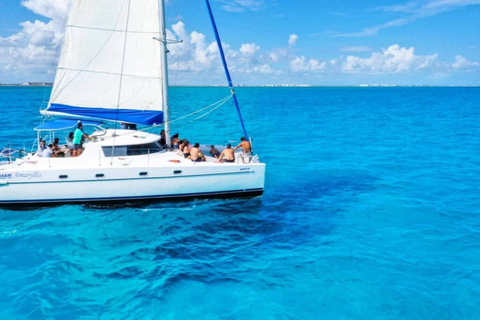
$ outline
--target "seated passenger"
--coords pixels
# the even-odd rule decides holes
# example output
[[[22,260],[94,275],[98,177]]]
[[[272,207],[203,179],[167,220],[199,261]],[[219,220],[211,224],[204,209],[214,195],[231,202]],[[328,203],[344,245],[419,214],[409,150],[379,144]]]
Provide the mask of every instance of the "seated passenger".
[[[59,138],[55,138],[53,143],[52,146],[52,150],[55,152],[59,151]]]
[[[136,130],[137,130],[137,125],[132,123],[121,123],[121,129]]]
[[[165,147],[166,145],[166,143],[165,130],[161,130],[160,134],[161,138],[159,142],[162,147]]]
[[[64,157],[65,155],[65,153],[63,149],[62,151],[59,145],[59,138],[55,138],[53,143],[52,146],[53,156],[58,157]]]
[[[174,149],[179,149],[180,140],[179,138],[179,134],[178,133],[174,134],[171,138],[171,147]],[[180,150],[182,151],[181,148]]]
[[[182,151],[185,158],[189,159],[190,157],[190,152],[191,148],[190,147],[189,142],[188,140],[184,142],[183,150]]]
[[[40,138],[39,148],[38,149],[38,153],[36,153],[40,156],[43,156],[43,152],[46,148],[46,142]]]
[[[55,154],[52,149],[53,145],[51,144],[49,144],[47,148],[44,151],[43,149],[42,157],[50,158],[51,157],[55,157]]]
[[[205,158],[205,157],[199,148],[199,143],[195,143],[194,147],[190,149],[190,159],[195,162],[199,162],[207,160]]]
[[[213,157],[217,159],[219,159],[220,153],[215,147],[214,145],[211,145],[210,153],[212,157]]]
[[[181,156],[182,154],[183,156],[183,149],[185,145],[184,141],[182,141],[184,140],[180,141],[178,145],[175,145],[175,148],[178,148],[178,152],[177,154]]]
[[[201,161],[206,161],[206,158],[202,151],[200,149],[199,156],[201,159]]]
[[[231,148],[231,144],[227,144],[227,145],[226,149],[223,150],[219,157],[219,161],[222,162],[227,162],[231,163],[235,162],[234,150]],[[223,157],[225,157],[225,158],[223,161]]]

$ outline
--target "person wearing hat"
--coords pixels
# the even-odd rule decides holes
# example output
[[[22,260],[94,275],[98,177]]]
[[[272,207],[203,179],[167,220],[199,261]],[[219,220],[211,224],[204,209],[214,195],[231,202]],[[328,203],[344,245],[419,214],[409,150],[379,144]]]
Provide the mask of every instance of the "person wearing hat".
[[[84,132],[83,129],[83,123],[79,122],[75,131],[73,141],[74,149],[72,153],[72,157],[80,156],[83,150],[82,143],[83,139],[91,139],[91,137]]]

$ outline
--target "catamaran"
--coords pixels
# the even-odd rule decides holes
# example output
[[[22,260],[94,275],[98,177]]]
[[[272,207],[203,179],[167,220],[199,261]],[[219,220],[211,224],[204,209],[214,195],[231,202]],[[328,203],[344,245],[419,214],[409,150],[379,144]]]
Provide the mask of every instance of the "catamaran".
[[[37,152],[31,152],[14,159],[15,149],[4,149],[0,155],[7,158],[0,166],[0,206],[19,205],[132,201],[213,196],[250,196],[263,194],[265,175],[265,164],[260,162],[257,155],[246,159],[237,156],[234,163],[223,163],[212,157],[207,156],[206,161],[194,162],[170,148],[170,129],[168,95],[167,45],[172,41],[166,38],[164,0],[72,0],[54,83],[47,108],[40,112],[50,119],[36,128],[39,138],[44,133],[76,127],[79,120],[85,125],[94,126],[95,131],[83,145],[84,149],[80,156],[70,156],[68,151],[64,157],[45,157]],[[233,100],[237,109],[244,135],[248,137],[240,112],[209,2],[205,0],[212,23]],[[164,126],[166,140],[161,143],[162,136],[143,130],[104,127],[101,121],[151,126]]]

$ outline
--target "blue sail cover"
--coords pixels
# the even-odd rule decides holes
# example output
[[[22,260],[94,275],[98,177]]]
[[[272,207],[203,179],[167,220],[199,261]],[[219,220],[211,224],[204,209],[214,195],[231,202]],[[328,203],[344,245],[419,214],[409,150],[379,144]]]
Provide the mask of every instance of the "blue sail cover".
[[[147,125],[158,125],[163,123],[163,111],[144,111],[140,110],[118,109],[94,108],[85,108],[52,103],[47,111],[51,112],[55,112],[83,117],[87,117],[107,120]]]

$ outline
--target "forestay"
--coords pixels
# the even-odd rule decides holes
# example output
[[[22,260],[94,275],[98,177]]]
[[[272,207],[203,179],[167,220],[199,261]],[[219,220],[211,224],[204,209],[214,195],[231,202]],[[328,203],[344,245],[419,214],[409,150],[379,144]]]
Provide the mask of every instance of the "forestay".
[[[160,37],[160,29],[158,0],[73,0],[70,10],[62,51],[48,108],[44,113],[51,115],[63,114],[143,124],[161,124],[163,120],[162,93],[162,72],[160,56],[160,41],[152,39]]]

